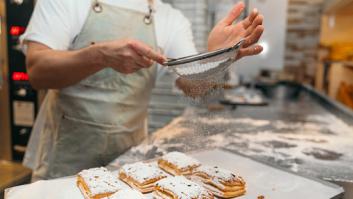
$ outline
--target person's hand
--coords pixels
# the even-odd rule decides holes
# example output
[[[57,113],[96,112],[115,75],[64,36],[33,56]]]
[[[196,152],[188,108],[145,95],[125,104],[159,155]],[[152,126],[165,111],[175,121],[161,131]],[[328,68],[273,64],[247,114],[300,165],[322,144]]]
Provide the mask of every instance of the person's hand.
[[[148,68],[152,66],[155,61],[161,64],[167,60],[161,53],[157,52],[147,45],[139,41],[130,39],[126,39],[124,40],[119,40],[99,43],[95,44],[98,48],[101,55],[101,64],[105,66],[110,67],[117,71],[121,73],[128,74],[136,72],[141,69]]]
[[[259,14],[255,8],[247,18],[235,24],[232,23],[240,16],[243,11],[245,7],[244,3],[240,2],[233,7],[229,14],[216,25],[211,32],[208,39],[208,50],[210,51],[217,50],[223,48],[231,47],[238,42],[244,37],[245,41],[237,57],[239,59],[245,56],[249,56],[258,54],[262,52],[263,48],[259,45],[254,45],[260,38],[264,30],[263,24],[263,16]]]
[[[216,88],[217,86],[218,85],[214,82],[205,80],[192,80],[180,77],[176,80],[176,85],[179,89],[183,91],[185,95],[193,98],[200,97],[207,95],[209,91]]]

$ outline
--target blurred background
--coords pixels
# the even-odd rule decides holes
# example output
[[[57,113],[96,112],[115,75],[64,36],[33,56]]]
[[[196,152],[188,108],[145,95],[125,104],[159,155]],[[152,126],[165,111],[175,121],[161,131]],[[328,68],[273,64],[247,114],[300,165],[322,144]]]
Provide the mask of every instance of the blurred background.
[[[264,50],[260,55],[240,60],[230,70],[231,84],[239,85],[253,82],[260,79],[264,81],[291,81],[310,85],[322,93],[352,109],[353,109],[353,95],[352,91],[353,77],[353,1],[348,0],[246,0],[247,9],[244,16],[255,7],[264,15],[265,32],[259,43],[264,46]],[[205,51],[208,34],[214,24],[227,14],[230,9],[238,0],[164,0],[176,8],[180,9],[193,25],[194,39],[199,51]],[[173,87],[174,81],[167,73],[158,83],[153,96],[152,104],[160,99],[167,101],[172,99],[164,99],[159,95],[173,95],[177,90],[168,88]],[[151,121],[151,129],[159,128],[166,123],[158,124],[159,118]],[[151,107],[152,115],[155,110]]]

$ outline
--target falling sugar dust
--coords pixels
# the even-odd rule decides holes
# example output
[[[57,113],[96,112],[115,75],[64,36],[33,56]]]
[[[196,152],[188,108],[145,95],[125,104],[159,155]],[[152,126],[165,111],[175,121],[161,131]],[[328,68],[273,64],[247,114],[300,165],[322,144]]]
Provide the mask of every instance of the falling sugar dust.
[[[186,91],[187,95],[181,98],[179,103],[187,104],[190,106],[199,108],[199,110],[203,110],[203,115],[208,115],[206,116],[211,117],[216,113],[214,111],[223,110],[223,106],[219,104],[219,100],[224,98],[225,73],[221,74],[223,78],[211,78],[203,80],[183,80],[190,85],[194,85]],[[214,130],[208,126],[207,126],[202,123],[196,122],[192,122],[192,125],[184,124],[188,128],[194,128],[194,134],[187,136],[191,139],[194,140],[193,145],[197,145],[200,144],[199,141],[203,135],[209,135]],[[188,117],[192,120],[197,121],[199,116],[195,114],[193,118],[191,115]],[[186,111],[185,115],[193,114]],[[189,146],[184,146],[187,147],[183,150],[187,151]],[[189,148],[193,148],[192,146]]]
[[[353,147],[353,127],[348,125],[340,119],[331,114],[317,115],[309,115],[302,121],[289,121],[278,119],[273,121],[264,119],[258,119],[247,117],[236,118],[234,111],[226,111],[209,113],[203,109],[193,108],[188,108],[182,116],[175,119],[170,124],[156,132],[152,137],[150,142],[146,142],[134,148],[116,160],[115,165],[131,161],[135,161],[153,158],[167,152],[176,150],[184,152],[217,148],[224,148],[268,163],[273,164],[307,175],[322,177],[331,177],[334,175],[342,179],[353,179],[353,154],[350,152]]]

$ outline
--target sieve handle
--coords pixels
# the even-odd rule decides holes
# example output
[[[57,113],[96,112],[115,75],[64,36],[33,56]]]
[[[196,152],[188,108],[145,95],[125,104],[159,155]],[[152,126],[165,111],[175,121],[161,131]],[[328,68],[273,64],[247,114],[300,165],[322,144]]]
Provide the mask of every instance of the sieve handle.
[[[237,50],[240,48],[245,40],[243,39],[241,39],[238,43],[229,48],[226,48],[214,51],[203,53],[198,54],[184,57],[175,59],[168,59],[163,65],[169,66],[173,66],[178,65],[185,64],[200,60],[205,59],[219,55],[225,53]]]

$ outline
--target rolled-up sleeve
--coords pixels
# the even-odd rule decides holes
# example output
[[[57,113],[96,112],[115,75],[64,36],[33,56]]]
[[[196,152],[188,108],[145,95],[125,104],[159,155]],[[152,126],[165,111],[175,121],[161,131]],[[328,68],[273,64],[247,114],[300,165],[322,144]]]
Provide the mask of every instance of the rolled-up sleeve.
[[[32,41],[37,42],[45,45],[52,49],[59,50],[67,50],[75,34],[74,30],[77,20],[72,10],[73,4],[69,2],[73,0],[38,0],[37,2],[30,21],[26,31],[20,38],[21,46],[25,53],[26,49],[26,41]]]

